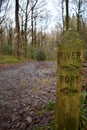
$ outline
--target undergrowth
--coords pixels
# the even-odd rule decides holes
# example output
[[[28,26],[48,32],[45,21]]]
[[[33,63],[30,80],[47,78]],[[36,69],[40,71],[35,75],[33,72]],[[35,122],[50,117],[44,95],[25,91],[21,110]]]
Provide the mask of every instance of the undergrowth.
[[[14,56],[4,55],[0,55],[0,64],[13,63],[19,63],[20,61],[16,58]]]

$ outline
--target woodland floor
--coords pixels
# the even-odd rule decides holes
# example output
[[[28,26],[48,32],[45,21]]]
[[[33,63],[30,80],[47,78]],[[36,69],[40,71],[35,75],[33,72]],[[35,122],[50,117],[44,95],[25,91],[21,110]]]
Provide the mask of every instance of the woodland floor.
[[[55,107],[55,102],[56,94],[55,90],[56,86],[56,62],[50,61],[45,61],[43,62],[28,62],[16,65],[5,65],[4,67],[0,66],[0,130],[46,130],[52,123],[52,121],[55,115],[54,109]],[[83,87],[86,87],[87,85],[87,63],[83,64]]]

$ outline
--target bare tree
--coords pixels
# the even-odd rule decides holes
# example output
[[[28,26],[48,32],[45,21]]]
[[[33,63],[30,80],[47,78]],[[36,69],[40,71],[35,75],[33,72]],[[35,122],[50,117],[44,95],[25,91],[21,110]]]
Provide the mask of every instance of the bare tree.
[[[19,41],[20,33],[19,20],[19,0],[16,0],[15,3],[15,21],[16,29],[15,27],[16,35],[16,55],[18,59],[20,55],[19,48]]]
[[[34,9],[38,1],[38,0],[33,1],[33,0],[28,1],[30,0],[26,0],[25,5],[25,7],[21,7],[21,6],[20,4],[20,8],[22,12],[23,13],[20,12],[21,15],[22,13],[22,18],[21,16],[22,22],[22,28],[21,26],[22,32],[24,32],[24,47],[25,56],[27,56],[27,46],[28,42],[27,38],[28,32],[28,24],[31,24],[29,22],[31,21],[32,35],[32,39],[35,39],[33,38],[34,28],[33,30],[34,26],[33,28],[34,24],[33,26],[34,22],[33,24],[34,20],[33,12],[34,14]],[[24,31],[23,30],[23,25],[24,27]],[[24,16],[24,21],[23,19]],[[31,17],[30,15],[31,13]],[[22,35],[22,37],[23,37],[23,36]],[[34,40],[32,40],[32,41],[33,41]],[[22,33],[22,34],[23,34],[23,33]]]
[[[77,31],[80,31],[80,20],[81,16],[80,18],[81,12],[82,0],[79,0],[78,3],[77,7],[78,6],[77,19]]]
[[[0,0],[0,12],[2,12],[2,14],[0,17],[0,24],[1,26],[2,22],[4,22],[6,15],[7,10],[9,5],[10,0]],[[2,6],[4,5],[5,3],[5,8],[4,6],[3,12],[1,8],[2,7],[3,8]]]
[[[87,22],[86,20],[87,18],[87,12],[86,14],[87,10],[87,0],[71,0],[71,4],[73,8],[72,9],[77,19],[77,31],[81,32],[80,31],[82,26],[82,22],[83,24]]]
[[[29,0],[27,0],[27,2],[25,12],[25,22],[24,35],[24,40],[25,38],[24,42],[25,46],[24,44],[25,50],[25,56],[27,56],[27,28],[28,16],[28,12]]]
[[[69,0],[66,0],[66,30],[70,29],[69,28]]]
[[[9,18],[6,24],[7,36],[7,40],[9,45],[12,46],[13,33],[13,30],[12,25],[13,27],[12,23],[13,23]]]

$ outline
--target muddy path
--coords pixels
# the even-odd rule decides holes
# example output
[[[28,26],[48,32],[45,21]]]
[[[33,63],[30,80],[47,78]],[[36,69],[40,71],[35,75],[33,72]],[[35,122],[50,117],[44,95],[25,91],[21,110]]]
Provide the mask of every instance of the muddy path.
[[[56,92],[55,94],[56,80],[56,62],[54,62],[48,61],[50,62],[44,61],[46,62],[29,62],[23,63],[19,65],[15,65],[10,67],[2,68],[0,70],[0,130],[40,130],[38,129],[44,130],[44,126],[48,126],[49,123],[54,114],[54,110],[53,109],[55,102]]]

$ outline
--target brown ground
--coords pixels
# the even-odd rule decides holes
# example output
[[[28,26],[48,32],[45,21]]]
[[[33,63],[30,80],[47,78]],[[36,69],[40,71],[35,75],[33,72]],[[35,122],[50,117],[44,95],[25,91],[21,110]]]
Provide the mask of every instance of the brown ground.
[[[0,130],[39,130],[39,127],[48,125],[48,124],[53,116],[54,115],[54,111],[50,108],[54,106],[52,106],[55,102],[55,96],[56,76],[56,62],[26,62],[28,63],[23,63],[19,65],[10,66],[6,65],[8,66],[1,67],[0,72]]]
[[[28,62],[17,65],[8,66],[0,67],[0,130],[46,130],[45,127],[49,125],[52,118],[54,118],[54,107],[56,94],[55,90],[56,86],[56,62],[46,61],[44,62]],[[84,63],[83,72],[83,86],[86,90],[87,82],[87,65],[85,64]]]

